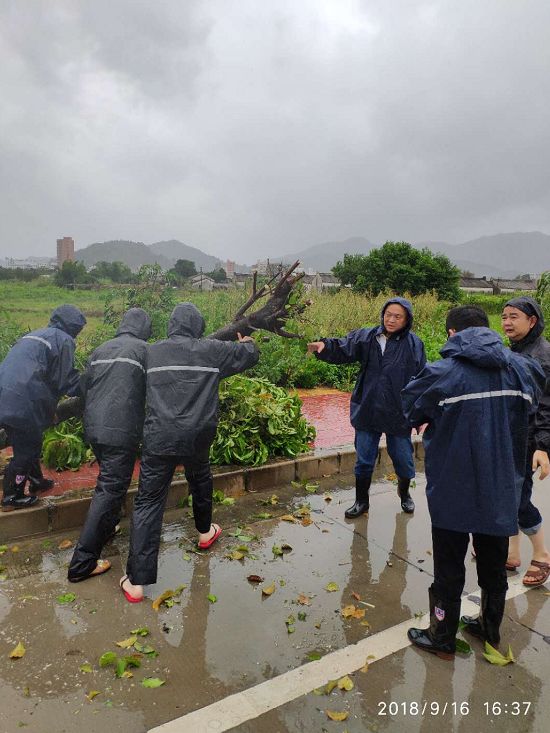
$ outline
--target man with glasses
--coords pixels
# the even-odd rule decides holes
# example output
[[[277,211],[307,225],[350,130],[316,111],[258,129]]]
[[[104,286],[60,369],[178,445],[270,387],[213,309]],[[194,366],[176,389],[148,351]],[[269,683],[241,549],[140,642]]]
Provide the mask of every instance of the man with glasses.
[[[336,364],[361,362],[361,369],[351,398],[350,411],[351,422],[355,430],[355,444],[357,456],[355,468],[356,495],[355,502],[345,513],[346,518],[355,518],[369,511],[369,493],[372,475],[378,455],[379,442],[382,432],[386,434],[388,452],[392,460],[398,482],[398,491],[402,510],[407,513],[413,513],[415,506],[410,494],[410,484],[415,475],[411,430],[403,414],[400,394],[405,385],[424,367],[426,360],[423,343],[411,330],[413,322],[412,304],[399,296],[387,301],[382,308],[380,326],[355,330],[342,338],[325,338],[308,344],[308,351],[323,361]]]

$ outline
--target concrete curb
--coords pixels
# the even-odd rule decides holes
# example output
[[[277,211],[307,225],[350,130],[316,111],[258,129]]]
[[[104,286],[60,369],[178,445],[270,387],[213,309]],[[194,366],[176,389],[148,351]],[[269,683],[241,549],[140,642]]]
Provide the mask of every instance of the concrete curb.
[[[282,459],[270,461],[261,467],[234,469],[224,467],[214,470],[214,490],[220,490],[227,496],[236,498],[248,492],[266,492],[295,480],[309,480],[333,475],[354,473],[355,453],[353,446],[349,445],[320,450],[288,460]],[[0,513],[0,544],[10,540],[78,528],[83,525],[93,494],[93,489],[80,490],[57,497],[47,497],[31,509]],[[170,487],[165,509],[172,509],[182,505],[188,499],[188,485],[184,478],[175,478]],[[375,474],[375,479],[394,470],[386,446],[381,444]],[[130,488],[123,506],[123,516],[130,516],[138,486],[134,484]],[[424,460],[424,452],[421,440],[415,437],[413,441],[417,468],[422,469]]]

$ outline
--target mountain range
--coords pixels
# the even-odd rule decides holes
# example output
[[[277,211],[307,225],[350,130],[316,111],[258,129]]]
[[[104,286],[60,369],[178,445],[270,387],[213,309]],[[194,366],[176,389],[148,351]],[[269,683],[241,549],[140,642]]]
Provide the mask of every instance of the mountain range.
[[[417,248],[427,247],[432,251],[444,254],[462,270],[467,270],[478,276],[509,278],[528,273],[537,274],[550,269],[550,235],[535,231],[489,235],[455,245],[437,241],[427,241],[412,243]],[[223,265],[221,259],[174,239],[146,245],[140,242],[120,240],[92,244],[75,252],[75,259],[82,261],[89,267],[99,261],[123,261],[133,270],[137,270],[141,265],[157,263],[167,270],[179,259],[186,259],[195,263],[196,268],[208,272]],[[269,258],[274,262],[283,261],[288,264],[298,259],[303,268],[327,273],[346,254],[367,254],[374,248],[380,246],[363,237],[353,237],[345,240],[321,243],[283,256],[279,255]],[[236,272],[249,272],[250,266],[235,264]]]
[[[445,255],[460,269],[472,272],[477,276],[490,276],[504,278],[513,278],[521,274],[542,272],[550,269],[550,236],[541,232],[529,232],[507,233],[485,236],[459,244],[453,245],[443,242],[428,241],[412,243],[415,248],[426,248]],[[306,249],[285,255],[282,260],[289,263],[299,259],[305,269],[312,268],[318,271],[327,272],[346,254],[367,254],[374,248],[381,246],[361,237],[355,237],[345,240],[314,245]]]

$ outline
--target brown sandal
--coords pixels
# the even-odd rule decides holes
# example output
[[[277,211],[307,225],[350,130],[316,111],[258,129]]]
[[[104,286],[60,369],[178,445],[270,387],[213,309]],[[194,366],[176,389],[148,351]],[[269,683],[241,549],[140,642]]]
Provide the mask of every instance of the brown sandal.
[[[523,584],[527,587],[539,587],[545,584],[550,576],[550,564],[542,561],[532,560],[530,564],[540,569],[538,571],[528,570],[523,579]],[[528,578],[533,578],[533,582],[529,582]]]

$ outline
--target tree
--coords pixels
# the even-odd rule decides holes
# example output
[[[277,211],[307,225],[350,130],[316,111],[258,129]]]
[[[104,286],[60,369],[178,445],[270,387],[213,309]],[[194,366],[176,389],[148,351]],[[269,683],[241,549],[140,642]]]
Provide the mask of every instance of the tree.
[[[409,293],[415,295],[434,290],[441,299],[457,301],[460,295],[458,285],[460,272],[445,255],[433,254],[427,247],[419,251],[406,242],[386,242],[382,247],[371,251],[368,255],[345,255],[344,260],[335,265],[333,272],[343,285],[351,285],[355,292],[368,292],[374,295],[389,289],[399,294]]]
[[[132,283],[135,279],[135,278],[129,266],[120,261],[111,262],[103,261],[98,261],[93,267],[90,273],[94,278],[110,280],[115,283]]]
[[[222,268],[218,268],[206,274],[210,277],[217,283],[226,282],[227,278],[225,270]]]
[[[195,263],[189,260],[185,259],[178,259],[175,264],[173,270],[176,275],[183,279],[191,277],[197,274]]]
[[[82,262],[66,260],[62,265],[62,267],[56,271],[54,278],[55,284],[61,287],[71,288],[76,284],[92,283],[96,279],[88,273],[85,266]]]

